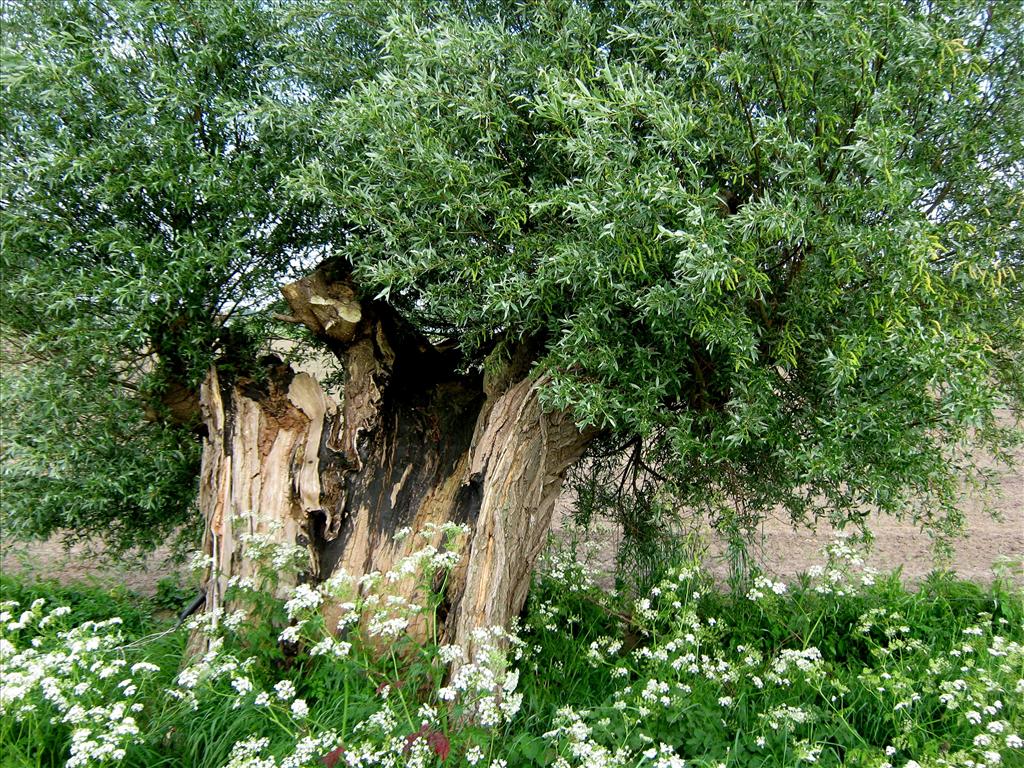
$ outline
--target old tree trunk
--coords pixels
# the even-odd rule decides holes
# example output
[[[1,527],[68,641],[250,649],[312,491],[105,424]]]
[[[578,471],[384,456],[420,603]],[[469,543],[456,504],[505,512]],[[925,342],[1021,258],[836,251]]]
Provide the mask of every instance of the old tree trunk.
[[[388,571],[395,563],[426,543],[421,533],[450,520],[470,527],[460,562],[446,583],[440,631],[442,641],[464,644],[475,627],[507,624],[524,606],[533,565],[543,545],[566,469],[579,459],[589,439],[565,413],[545,413],[539,404],[537,382],[528,377],[529,355],[521,351],[488,375],[459,373],[454,354],[433,346],[383,303],[360,299],[348,277],[330,278],[319,272],[282,289],[296,320],[306,324],[339,357],[344,373],[343,398],[333,398],[314,377],[277,362],[261,380],[227,380],[213,370],[202,388],[201,405],[206,428],[199,502],[206,521],[206,550],[215,563],[207,582],[207,609],[222,605],[228,578],[246,573],[244,533],[269,533],[308,549],[308,571],[299,577],[317,584],[343,568],[351,576]],[[407,526],[414,533],[396,542],[395,534]],[[440,547],[440,534],[432,534],[431,543]],[[412,591],[412,583],[395,587]]]

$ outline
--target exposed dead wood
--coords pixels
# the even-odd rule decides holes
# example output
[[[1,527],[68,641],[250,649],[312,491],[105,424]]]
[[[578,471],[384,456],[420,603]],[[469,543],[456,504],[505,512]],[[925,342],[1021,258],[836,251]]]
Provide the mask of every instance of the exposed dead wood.
[[[428,542],[441,547],[440,533],[418,536],[448,522],[466,523],[470,530],[463,561],[450,580],[441,635],[445,641],[465,643],[474,627],[508,623],[523,607],[533,565],[543,544],[566,469],[579,458],[592,435],[580,432],[565,414],[542,412],[537,383],[529,378],[530,354],[520,348],[486,377],[460,372],[449,352],[436,349],[384,304],[360,300],[348,280],[328,280],[319,272],[283,289],[294,317],[309,326],[340,357],[344,371],[344,402],[335,402],[312,377],[273,363],[265,381],[221,381],[214,370],[202,388],[203,415],[207,428],[199,502],[208,522],[207,546],[220,574],[210,584],[207,608],[222,604],[227,577],[248,574],[240,534],[278,531],[282,540],[307,546],[310,566],[304,577],[317,582],[342,569],[356,577],[375,571],[384,572]],[[414,582],[392,585],[398,593],[411,598]],[[405,527],[413,534],[397,542],[394,535]],[[326,606],[328,619],[336,618],[336,607]],[[422,634],[429,629],[423,624],[410,630]]]
[[[447,635],[463,644],[476,626],[507,625],[525,604],[533,567],[546,538],[556,500],[561,491],[566,470],[579,459],[593,434],[581,432],[565,414],[545,414],[537,397],[539,383],[526,378],[491,398],[479,416],[469,457],[469,472],[465,482],[480,484],[480,504],[464,565],[454,573],[451,602],[454,608],[447,624]]]

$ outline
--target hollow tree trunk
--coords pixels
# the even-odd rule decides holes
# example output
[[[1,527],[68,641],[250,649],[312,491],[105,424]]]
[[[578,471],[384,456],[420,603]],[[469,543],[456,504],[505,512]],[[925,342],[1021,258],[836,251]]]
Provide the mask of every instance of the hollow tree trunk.
[[[532,567],[543,545],[566,469],[579,458],[592,435],[580,431],[564,413],[543,413],[538,398],[538,384],[527,376],[530,360],[524,349],[488,377],[459,372],[454,354],[429,344],[385,304],[358,300],[351,282],[315,274],[283,289],[296,319],[310,327],[340,357],[344,371],[344,396],[339,403],[312,377],[271,359],[266,380],[226,380],[213,370],[202,388],[201,401],[206,429],[199,504],[207,522],[206,548],[216,561],[215,576],[208,581],[207,609],[221,604],[228,577],[247,574],[242,533],[266,533],[277,527],[279,539],[305,546],[309,556],[306,580],[323,581],[341,568],[354,577],[384,571],[426,543],[419,533],[446,522],[465,523],[470,531],[461,562],[447,582],[441,640],[466,644],[474,627],[508,624],[525,603]],[[394,534],[408,526],[413,534],[396,543]],[[399,582],[394,588],[411,593],[414,584]]]

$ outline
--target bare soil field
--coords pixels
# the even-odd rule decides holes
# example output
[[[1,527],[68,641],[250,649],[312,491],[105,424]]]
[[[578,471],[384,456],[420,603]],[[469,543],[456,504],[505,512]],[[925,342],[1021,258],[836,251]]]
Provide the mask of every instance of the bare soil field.
[[[967,515],[967,535],[955,542],[953,556],[948,561],[936,555],[932,539],[912,524],[877,515],[871,519],[870,527],[875,539],[865,564],[885,573],[898,568],[909,581],[918,581],[937,568],[948,568],[963,578],[982,583],[992,582],[999,571],[1012,576],[1017,583],[1024,584],[1022,568],[1024,564],[1024,512],[1019,505],[1014,509],[1004,511],[1001,519],[995,519],[976,510]],[[767,572],[790,577],[824,561],[821,551],[837,534],[826,526],[815,532],[795,530],[783,521],[770,520],[762,528],[760,545],[754,553],[754,558]],[[724,562],[713,569],[724,575],[726,568]]]
[[[1024,455],[1019,455],[1015,470],[1001,473],[988,512],[978,499],[968,499],[963,507],[966,522],[964,535],[954,541],[951,558],[940,555],[932,537],[913,522],[879,514],[869,516],[869,526],[874,538],[864,564],[884,574],[898,569],[907,581],[918,582],[937,569],[954,571],[961,578],[988,584],[998,577],[1007,577],[1024,588]],[[782,516],[768,518],[762,523],[748,554],[752,563],[768,574],[788,580],[825,561],[824,547],[845,534],[823,523],[814,530],[794,527]],[[729,573],[726,542],[713,531],[705,529],[700,534],[706,545],[705,565],[716,577],[724,579]],[[605,542],[596,542],[595,564],[598,570],[612,570],[619,541],[613,532]],[[572,501],[564,498],[560,503],[561,515],[555,526],[557,535],[568,539],[572,534],[568,516]]]
[[[1024,585],[1024,459],[1014,472],[1003,474],[995,506],[999,519],[987,515],[977,503],[966,505],[967,534],[956,543],[954,557],[948,562],[937,561],[930,537],[908,522],[877,516],[870,519],[875,541],[867,564],[884,573],[899,568],[907,579],[917,582],[937,567],[950,568],[962,577],[979,582],[990,582],[1001,568],[1011,570],[1017,583]],[[0,545],[0,571],[22,573],[32,578],[55,578],[65,583],[84,581],[126,588],[144,594],[154,594],[159,580],[170,577],[188,583],[188,569],[168,561],[169,550],[159,550],[143,560],[110,563],[101,556],[102,548],[78,545],[66,551],[58,539],[41,542],[3,541]],[[837,535],[825,526],[815,531],[795,530],[784,520],[770,519],[763,524],[752,557],[765,571],[785,578],[794,576],[823,561],[821,550]],[[709,533],[709,568],[723,578],[728,572],[723,543]],[[599,543],[598,566],[611,569],[618,538],[613,532]],[[572,500],[564,497],[559,505],[556,529],[564,529]]]
[[[55,579],[63,584],[84,583],[107,587],[122,587],[130,591],[146,595],[155,595],[159,581],[168,578],[187,584],[191,578],[186,566],[170,562],[170,549],[162,548],[144,557],[135,557],[120,561],[113,561],[103,556],[103,546],[98,544],[77,544],[67,549],[59,538],[55,537],[45,541],[16,541],[5,538],[0,547],[0,572],[7,574],[19,574],[30,579]]]
[[[966,520],[966,534],[955,543],[952,558],[947,562],[936,558],[932,539],[912,523],[878,515],[870,517],[870,528],[874,536],[874,543],[866,564],[882,572],[900,569],[906,579],[918,581],[937,568],[950,569],[963,578],[979,582],[990,582],[1001,572],[1012,577],[1016,583],[1024,586],[1024,451],[1017,451],[1014,469],[1000,472],[991,506],[994,516],[985,511],[979,499],[968,499],[963,507]],[[822,562],[821,549],[836,537],[836,532],[825,526],[814,532],[795,530],[783,520],[768,520],[762,527],[762,543],[756,555],[765,570],[783,576],[792,576]]]

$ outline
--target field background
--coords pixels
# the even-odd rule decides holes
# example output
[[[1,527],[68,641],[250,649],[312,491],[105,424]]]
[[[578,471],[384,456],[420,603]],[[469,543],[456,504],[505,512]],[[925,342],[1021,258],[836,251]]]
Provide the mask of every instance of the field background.
[[[142,594],[153,595],[160,580],[170,577],[188,581],[187,569],[168,562],[169,549],[162,548],[142,560],[110,564],[101,557],[102,547],[77,545],[66,551],[59,539],[30,543],[5,540],[0,544],[0,568],[5,573],[52,577],[66,583],[83,581],[122,586]],[[1020,451],[1014,471],[1001,473],[993,506],[998,516],[986,515],[977,499],[966,503],[967,535],[956,543],[954,556],[948,566],[963,578],[985,583],[994,579],[998,568],[1009,566],[1016,582],[1024,586],[1024,451]],[[764,522],[753,557],[766,572],[788,579],[822,561],[821,550],[836,534],[825,525],[814,531],[793,528],[782,518],[772,518]],[[934,557],[931,538],[910,523],[876,515],[870,519],[875,542],[867,564],[883,572],[899,568],[910,581],[918,580],[941,564]],[[619,535],[608,525],[597,537],[596,567],[611,572]],[[706,531],[709,546],[707,566],[715,575],[724,577],[728,571],[723,542]],[[556,509],[555,535],[568,535],[572,498],[565,494]]]

